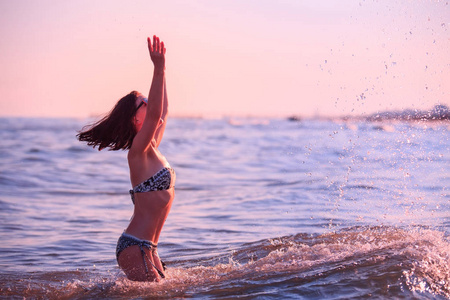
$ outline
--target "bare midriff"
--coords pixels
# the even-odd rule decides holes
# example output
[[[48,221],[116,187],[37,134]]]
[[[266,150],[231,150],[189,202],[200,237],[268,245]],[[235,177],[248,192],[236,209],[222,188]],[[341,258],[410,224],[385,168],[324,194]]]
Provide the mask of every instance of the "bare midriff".
[[[140,239],[148,240],[156,244],[158,243],[160,233],[170,211],[175,194],[174,188],[169,188],[171,189],[160,191],[155,191],[139,193],[135,194],[135,199],[134,212],[130,222],[125,232],[134,236]]]

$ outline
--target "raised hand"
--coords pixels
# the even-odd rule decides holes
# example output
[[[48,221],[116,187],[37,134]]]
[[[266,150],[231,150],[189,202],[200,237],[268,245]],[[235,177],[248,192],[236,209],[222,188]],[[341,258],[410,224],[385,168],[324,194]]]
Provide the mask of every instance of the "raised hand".
[[[160,42],[159,38],[154,35],[153,38],[153,45],[150,38],[149,37],[147,38],[149,53],[152,61],[155,67],[155,69],[160,69],[164,70],[165,68],[165,54],[166,50],[164,46],[164,42]]]

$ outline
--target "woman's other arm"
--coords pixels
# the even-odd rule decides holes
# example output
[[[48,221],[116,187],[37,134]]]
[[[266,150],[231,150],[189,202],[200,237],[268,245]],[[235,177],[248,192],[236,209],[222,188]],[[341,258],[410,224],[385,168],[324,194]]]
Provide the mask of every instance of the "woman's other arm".
[[[166,79],[164,77],[164,88],[163,92],[164,96],[163,97],[163,109],[162,114],[160,120],[160,125],[157,129],[155,134],[155,138],[156,146],[158,147],[161,142],[165,129],[167,123],[168,109],[168,100],[166,83]]]

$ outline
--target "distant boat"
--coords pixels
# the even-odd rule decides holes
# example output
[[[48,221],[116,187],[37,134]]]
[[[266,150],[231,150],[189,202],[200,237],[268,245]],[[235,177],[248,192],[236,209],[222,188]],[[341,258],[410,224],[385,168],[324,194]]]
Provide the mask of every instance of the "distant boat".
[[[301,121],[301,118],[297,116],[292,116],[288,117],[288,120],[291,121],[297,122]]]

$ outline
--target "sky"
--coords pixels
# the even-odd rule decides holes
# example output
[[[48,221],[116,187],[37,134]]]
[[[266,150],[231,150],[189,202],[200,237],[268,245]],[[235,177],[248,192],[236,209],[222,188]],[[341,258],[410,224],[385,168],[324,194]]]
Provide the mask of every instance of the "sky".
[[[387,110],[414,109],[429,109],[437,104],[450,105],[450,1],[400,0],[387,1],[365,0],[167,0],[162,1],[72,0],[0,0],[0,116],[47,117],[70,117],[83,118],[103,115],[109,111],[120,98],[133,90],[148,94],[153,70],[146,43],[147,36],[158,35],[166,44],[166,73],[170,112],[174,116],[317,116],[364,115]]]

